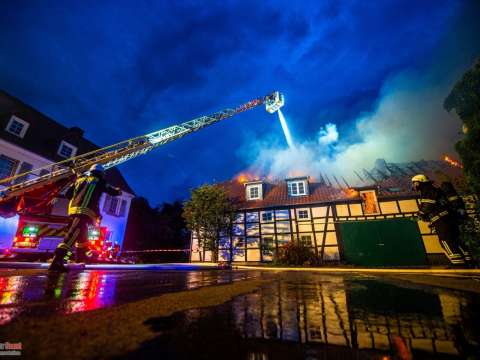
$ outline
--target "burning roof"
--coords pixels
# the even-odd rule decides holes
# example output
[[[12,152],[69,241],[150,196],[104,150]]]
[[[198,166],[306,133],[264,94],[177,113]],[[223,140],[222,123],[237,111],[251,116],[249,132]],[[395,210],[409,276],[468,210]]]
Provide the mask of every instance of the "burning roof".
[[[379,198],[389,198],[412,197],[418,195],[411,190],[411,177],[417,173],[423,173],[436,183],[444,181],[452,181],[457,187],[463,180],[462,171],[457,162],[453,163],[444,158],[443,161],[422,161],[403,164],[386,163],[384,160],[376,162],[375,168],[370,171],[365,171],[370,175],[351,185],[345,181],[341,182],[337,179],[336,183],[327,181],[328,177],[324,174],[319,176],[318,181],[312,176],[308,177],[309,181],[309,191],[307,195],[301,196],[288,196],[287,180],[274,180],[270,177],[262,179],[257,175],[247,172],[243,172],[236,176],[234,180],[227,181],[219,184],[224,187],[232,200],[241,208],[246,209],[276,207],[328,202],[360,200],[359,190],[368,189],[375,189]],[[245,193],[245,184],[263,183],[263,199],[257,200],[246,200]],[[329,177],[336,179],[334,174]]]

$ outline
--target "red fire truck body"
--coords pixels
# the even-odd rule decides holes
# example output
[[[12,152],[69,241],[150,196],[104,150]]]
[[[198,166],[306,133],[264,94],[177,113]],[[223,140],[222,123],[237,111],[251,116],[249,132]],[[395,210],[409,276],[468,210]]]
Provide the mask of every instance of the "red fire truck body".
[[[45,216],[30,215],[28,216],[20,216],[17,229],[10,251],[15,258],[31,258],[44,259],[52,256],[57,246],[63,239],[67,231],[68,217],[51,215]],[[98,226],[89,229],[88,239],[90,250],[94,253],[94,258],[98,258],[105,250],[105,236],[107,232],[107,228]]]

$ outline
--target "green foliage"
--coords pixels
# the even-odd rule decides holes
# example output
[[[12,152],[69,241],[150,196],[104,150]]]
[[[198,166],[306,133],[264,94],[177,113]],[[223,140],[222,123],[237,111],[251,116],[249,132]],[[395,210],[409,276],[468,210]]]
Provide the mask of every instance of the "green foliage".
[[[206,184],[191,191],[191,199],[184,204],[183,216],[186,221],[188,229],[195,233],[200,246],[208,250],[212,251],[212,261],[218,261],[218,249],[220,234],[229,235],[234,214],[234,207],[223,188],[218,185],[210,185]]]
[[[461,236],[461,241],[466,247],[470,252],[473,258],[477,264],[480,264],[480,225],[479,200],[477,196],[474,195],[462,196],[465,203],[467,211],[468,217],[460,224]]]
[[[456,84],[444,102],[444,108],[448,111],[455,110],[462,121],[465,136],[456,145],[456,149],[459,154],[464,166],[464,172],[470,187],[475,194],[480,194],[480,58],[472,68],[464,74],[462,78]]]
[[[315,254],[311,248],[295,242],[290,242],[280,249],[274,260],[276,264],[283,265],[312,265],[316,263],[316,258]]]

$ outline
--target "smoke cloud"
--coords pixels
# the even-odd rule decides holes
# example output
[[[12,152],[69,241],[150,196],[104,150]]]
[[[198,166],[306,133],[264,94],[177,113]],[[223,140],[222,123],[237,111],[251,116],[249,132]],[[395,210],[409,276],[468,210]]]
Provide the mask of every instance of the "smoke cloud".
[[[345,134],[339,133],[335,124],[329,123],[327,119],[314,119],[325,124],[320,125],[315,137],[302,140],[294,139],[296,146],[291,149],[277,142],[272,147],[272,138],[261,139],[249,144],[248,158],[255,159],[249,170],[257,175],[283,178],[291,176],[308,175],[316,177],[321,173],[343,176],[350,180],[355,180],[353,171],[364,168],[371,169],[376,159],[383,158],[389,162],[402,162],[439,159],[445,153],[453,154],[453,145],[459,137],[460,122],[452,115],[446,112],[441,105],[448,94],[458,74],[447,79],[439,77],[433,73],[424,75],[414,72],[403,72],[387,80],[383,86],[373,111],[354,120]],[[288,118],[288,103],[284,114],[291,128],[295,129],[295,119]]]

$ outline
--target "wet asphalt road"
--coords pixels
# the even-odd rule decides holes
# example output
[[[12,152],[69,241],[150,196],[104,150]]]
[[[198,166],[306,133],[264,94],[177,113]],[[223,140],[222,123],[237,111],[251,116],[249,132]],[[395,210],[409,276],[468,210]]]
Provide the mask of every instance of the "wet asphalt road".
[[[169,292],[197,289],[201,287],[234,282],[259,277],[259,272],[243,271],[227,272],[218,270],[202,271],[114,271],[99,270],[77,271],[60,274],[56,273],[52,274],[45,270],[2,270],[0,272],[0,325],[8,323],[21,314],[25,316],[47,316],[57,312],[66,314],[102,308],[159,295]]]
[[[219,306],[183,311],[166,318],[149,319],[148,325],[159,335],[132,353],[124,354],[125,358],[155,357],[165,359],[215,359],[219,358],[242,359],[322,359],[327,358],[358,359],[427,359],[480,358],[480,311],[480,294],[476,293],[396,281],[381,277],[357,274],[281,273],[242,270],[232,271],[186,271],[182,272],[136,271],[83,271],[49,277],[46,271],[25,271],[1,270],[0,275],[0,323],[6,324],[21,316],[43,317],[58,313],[65,314],[102,308],[166,293],[262,277],[273,280],[252,293],[239,296]]]

